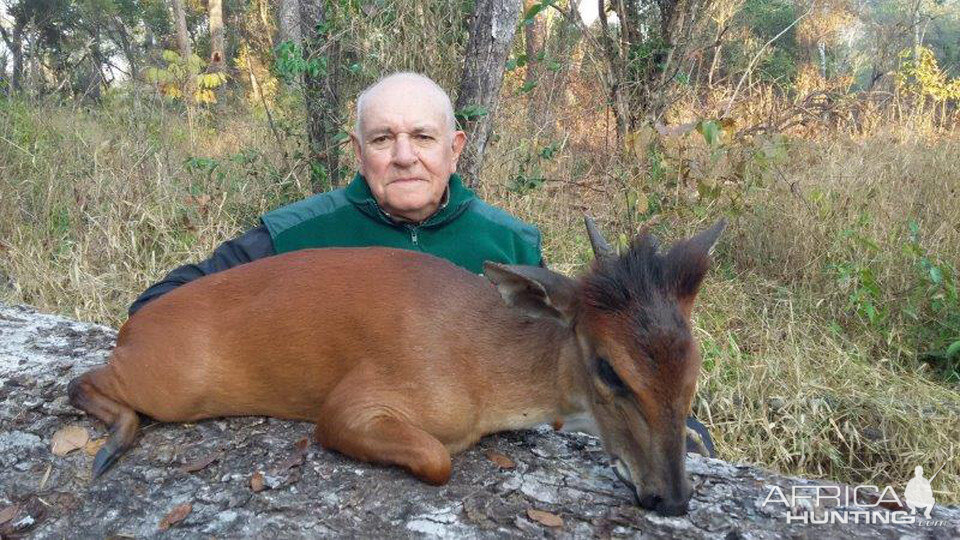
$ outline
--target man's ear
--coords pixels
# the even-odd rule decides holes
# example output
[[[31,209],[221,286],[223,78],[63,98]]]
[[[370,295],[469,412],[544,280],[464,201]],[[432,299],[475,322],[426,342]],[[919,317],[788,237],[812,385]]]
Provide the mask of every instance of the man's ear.
[[[359,168],[362,168],[363,161],[362,158],[362,148],[361,143],[357,134],[351,132],[349,135],[354,152]],[[361,173],[363,172],[361,169]]]
[[[466,134],[462,131],[455,131],[452,136],[451,144],[452,144],[454,170],[466,143]]]
[[[514,306],[533,316],[554,319],[569,325],[575,317],[578,309],[577,282],[565,276],[542,267],[515,265],[507,265],[491,262],[484,262],[484,276],[494,284],[507,304]]]

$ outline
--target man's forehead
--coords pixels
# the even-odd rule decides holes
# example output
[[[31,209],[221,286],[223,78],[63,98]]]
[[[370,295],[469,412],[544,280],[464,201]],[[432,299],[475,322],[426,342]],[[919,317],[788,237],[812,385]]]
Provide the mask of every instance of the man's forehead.
[[[401,131],[413,133],[438,133],[444,131],[444,124],[442,121],[430,122],[423,122],[416,119],[412,122],[398,115],[391,115],[388,117],[374,117],[372,120],[368,118],[364,125],[364,133],[368,135],[374,135],[382,133],[388,133],[396,131]]]
[[[441,104],[431,103],[430,99],[412,99],[408,96],[388,96],[368,102],[363,112],[364,117],[362,123],[364,133],[389,129],[401,129],[413,131],[443,131],[445,124],[445,111]]]
[[[402,124],[404,129],[418,128],[422,129],[443,130],[445,125],[449,123],[447,117],[448,97],[434,86],[415,79],[401,79],[388,81],[375,88],[364,98],[361,123],[364,132]]]

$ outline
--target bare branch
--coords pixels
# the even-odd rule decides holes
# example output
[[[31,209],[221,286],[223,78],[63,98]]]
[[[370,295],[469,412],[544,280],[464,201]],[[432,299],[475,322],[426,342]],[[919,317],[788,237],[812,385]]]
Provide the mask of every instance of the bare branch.
[[[733,94],[724,111],[722,117],[728,117],[730,112],[743,83],[752,71],[755,64],[767,47],[784,35],[788,31],[802,20],[812,13],[818,2],[813,2],[808,10],[792,22],[772,38],[765,43],[756,54],[748,65],[747,69],[742,76],[737,85]]]

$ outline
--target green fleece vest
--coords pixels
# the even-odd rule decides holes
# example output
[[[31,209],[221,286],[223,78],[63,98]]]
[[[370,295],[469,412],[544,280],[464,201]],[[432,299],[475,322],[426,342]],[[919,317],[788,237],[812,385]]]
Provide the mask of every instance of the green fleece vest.
[[[270,233],[276,254],[307,248],[384,246],[424,252],[450,261],[475,273],[482,273],[484,260],[508,264],[541,265],[541,235],[537,229],[478,199],[463,185],[459,176],[455,174],[449,179],[449,193],[446,205],[423,223],[416,225],[395,222],[380,209],[363,177],[358,173],[347,187],[316,195],[269,212],[261,218]]]

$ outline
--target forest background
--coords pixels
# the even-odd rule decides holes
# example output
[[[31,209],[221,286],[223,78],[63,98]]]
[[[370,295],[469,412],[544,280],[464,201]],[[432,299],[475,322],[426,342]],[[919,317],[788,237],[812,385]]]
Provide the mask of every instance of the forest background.
[[[481,197],[541,227],[549,266],[574,276],[593,258],[581,219],[585,212],[598,217],[602,231],[622,246],[645,225],[667,241],[694,232],[722,215],[730,221],[694,316],[705,364],[694,411],[711,430],[721,458],[758,463],[782,472],[902,488],[918,464],[928,471],[938,502],[960,502],[960,207],[959,203],[960,0],[515,0],[0,0],[0,299],[117,327],[133,298],[175,266],[204,258],[220,243],[255,225],[262,212],[348,181],[355,164],[346,146],[355,96],[363,87],[395,69],[424,72],[450,91],[456,102],[458,120],[472,138],[460,170]]]

